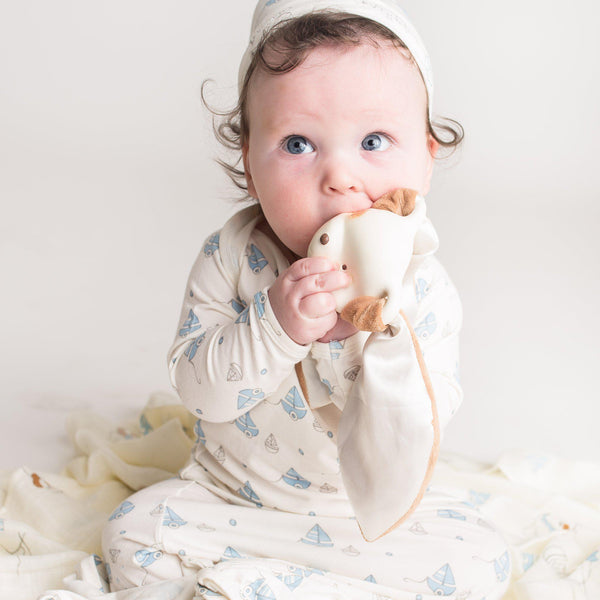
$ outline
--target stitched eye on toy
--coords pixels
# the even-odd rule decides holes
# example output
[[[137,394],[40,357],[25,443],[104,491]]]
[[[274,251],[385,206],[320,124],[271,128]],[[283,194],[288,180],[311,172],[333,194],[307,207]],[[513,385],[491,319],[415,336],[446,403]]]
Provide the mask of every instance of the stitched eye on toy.
[[[324,245],[328,244],[329,240],[329,238],[328,234],[324,233],[320,238],[320,242],[323,246]]]

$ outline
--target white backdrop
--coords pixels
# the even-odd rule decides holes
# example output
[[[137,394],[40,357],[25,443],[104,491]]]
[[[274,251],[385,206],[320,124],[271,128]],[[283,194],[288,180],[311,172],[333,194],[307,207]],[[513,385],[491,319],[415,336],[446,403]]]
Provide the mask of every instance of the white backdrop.
[[[204,238],[235,210],[228,198],[236,193],[213,160],[218,148],[210,136],[210,121],[198,98],[203,78],[215,79],[213,98],[225,106],[232,102],[238,62],[246,43],[253,1],[79,0],[0,0],[0,469],[26,464],[39,469],[60,467],[71,452],[62,426],[67,412],[90,408],[109,420],[136,414],[154,390],[169,390],[165,356],[175,329],[187,275]],[[600,460],[599,318],[600,176],[597,145],[600,134],[599,8],[596,0],[550,1],[405,0],[405,6],[431,52],[436,86],[434,112],[459,119],[467,130],[463,152],[439,164],[427,202],[441,240],[440,257],[462,294],[465,318],[461,342],[464,405],[447,429],[443,448],[492,462],[505,448],[520,447],[575,458]]]

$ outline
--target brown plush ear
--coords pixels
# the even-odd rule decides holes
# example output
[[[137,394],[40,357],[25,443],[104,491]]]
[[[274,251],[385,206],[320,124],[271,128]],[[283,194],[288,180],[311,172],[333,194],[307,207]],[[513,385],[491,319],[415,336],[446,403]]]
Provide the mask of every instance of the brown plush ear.
[[[342,319],[348,321],[358,329],[362,331],[384,331],[387,327],[382,320],[382,309],[386,302],[385,298],[380,298],[368,296],[361,296],[350,301],[344,306],[340,315]]]
[[[399,188],[385,194],[373,203],[372,208],[388,210],[402,216],[408,216],[414,209],[417,191],[409,189]]]

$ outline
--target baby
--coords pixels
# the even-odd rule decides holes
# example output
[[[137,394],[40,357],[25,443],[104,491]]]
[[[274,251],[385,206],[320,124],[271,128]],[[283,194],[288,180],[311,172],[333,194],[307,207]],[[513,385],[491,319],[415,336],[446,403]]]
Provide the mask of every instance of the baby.
[[[435,157],[440,146],[457,146],[462,136],[460,128],[442,127],[453,139],[442,139],[432,124],[432,79],[428,56],[422,41],[395,0],[259,0],[253,19],[250,42],[240,68],[240,104],[219,131],[227,144],[239,147],[244,167],[226,166],[231,175],[255,202],[234,215],[219,231],[208,237],[191,272],[175,341],[168,356],[172,381],[184,403],[198,419],[195,430],[198,440],[189,462],[177,477],[141,490],[114,511],[103,534],[103,553],[110,568],[112,591],[183,576],[198,577],[200,596],[223,598],[280,598],[293,591],[299,598],[369,598],[377,596],[426,600],[437,596],[498,600],[508,585],[510,563],[504,540],[472,505],[429,483],[437,455],[441,433],[462,400],[457,371],[461,308],[457,293],[432,251],[412,255],[402,283],[402,315],[382,332],[360,332],[336,313],[333,292],[350,285],[350,277],[328,258],[306,255],[311,239],[321,226],[336,215],[369,209],[377,199],[397,189],[414,190],[420,199],[428,193]]]

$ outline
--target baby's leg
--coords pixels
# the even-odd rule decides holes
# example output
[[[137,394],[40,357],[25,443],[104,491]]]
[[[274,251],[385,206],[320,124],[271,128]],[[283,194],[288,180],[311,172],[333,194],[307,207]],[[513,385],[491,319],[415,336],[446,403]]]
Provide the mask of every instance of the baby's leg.
[[[220,558],[218,553],[210,557],[210,550],[199,540],[203,537],[199,525],[204,511],[202,505],[208,503],[215,505],[227,503],[193,481],[172,478],[147,487],[132,495],[114,511],[102,533],[102,546],[112,591],[150,584],[155,582],[193,574],[201,567],[211,565]],[[192,514],[199,520],[195,522],[186,521],[178,515],[172,505],[180,497],[185,497],[187,502],[194,507]],[[203,547],[202,557],[195,553],[195,562],[191,563],[185,549],[199,545]]]
[[[503,537],[483,516],[477,508],[437,487],[431,485],[417,509],[408,520],[389,534],[371,544],[362,541],[356,550],[362,551],[370,547],[363,555],[377,582],[414,593],[423,600],[433,597],[450,595],[458,600],[470,598],[476,599],[497,600],[503,597],[509,585],[511,576],[511,561],[510,552]]]
[[[421,596],[422,600],[455,593],[456,598],[500,599],[509,582],[510,561],[504,540],[482,517],[476,509],[448,495],[432,490],[428,492],[410,520],[376,542],[368,543],[363,540],[354,519],[308,514],[300,514],[228,504],[192,481],[172,479],[138,492],[115,515],[104,532],[103,541],[104,557],[112,573],[112,589],[116,590],[195,573],[197,569],[221,563],[214,576],[229,581],[228,560],[232,569],[240,569],[239,559],[254,558],[287,561],[302,568],[292,570],[284,580],[292,586],[314,585],[311,573],[322,572],[345,576],[356,581],[365,580],[406,593],[406,599]],[[263,564],[267,571],[270,567],[268,560]]]

